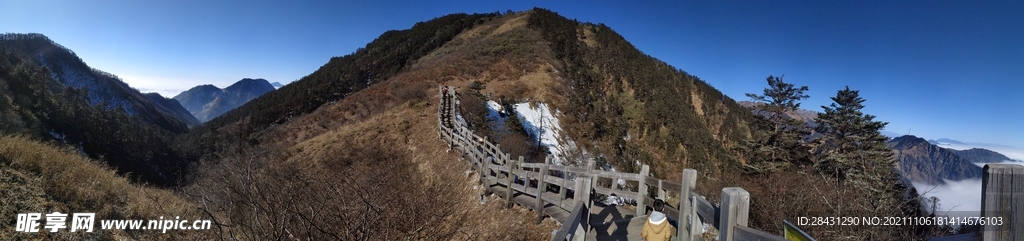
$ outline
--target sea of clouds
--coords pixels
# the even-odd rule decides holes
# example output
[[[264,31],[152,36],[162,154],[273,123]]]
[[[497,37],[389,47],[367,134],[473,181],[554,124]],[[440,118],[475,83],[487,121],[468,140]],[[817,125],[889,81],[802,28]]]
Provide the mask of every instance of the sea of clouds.
[[[932,185],[917,183],[912,183],[922,197],[937,197],[939,202],[937,216],[957,216],[964,217],[979,216],[981,209],[981,200],[982,180],[980,178],[957,181],[946,180],[946,185]],[[1003,164],[1011,164],[1024,165],[1020,160],[1024,160],[1024,149],[1020,148],[1002,145],[980,144],[974,144],[970,143],[962,144],[942,143],[940,142],[938,146],[945,148],[957,150],[964,150],[974,148],[983,148],[997,152],[1017,161],[1000,163]],[[982,168],[986,163],[974,163]]]

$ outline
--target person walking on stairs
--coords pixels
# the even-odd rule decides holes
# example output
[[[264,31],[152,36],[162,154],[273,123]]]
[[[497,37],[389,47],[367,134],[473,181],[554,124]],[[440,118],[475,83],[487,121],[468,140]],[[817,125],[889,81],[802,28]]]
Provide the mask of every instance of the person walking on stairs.
[[[660,199],[656,199],[652,206],[653,210],[642,228],[641,235],[644,241],[667,241],[671,239],[672,235],[676,233],[675,228],[668,222],[667,217],[663,212],[665,203]]]

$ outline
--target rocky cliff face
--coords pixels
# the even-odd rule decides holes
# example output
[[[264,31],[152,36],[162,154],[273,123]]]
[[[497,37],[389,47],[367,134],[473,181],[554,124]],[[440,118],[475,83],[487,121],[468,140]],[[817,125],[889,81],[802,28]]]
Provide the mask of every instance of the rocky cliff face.
[[[957,181],[967,179],[980,178],[982,174],[982,169],[957,153],[956,151],[943,148],[934,145],[922,138],[910,135],[906,135],[889,140],[888,144],[893,150],[895,156],[898,160],[897,168],[902,176],[914,182],[936,185],[945,184],[945,180]]]

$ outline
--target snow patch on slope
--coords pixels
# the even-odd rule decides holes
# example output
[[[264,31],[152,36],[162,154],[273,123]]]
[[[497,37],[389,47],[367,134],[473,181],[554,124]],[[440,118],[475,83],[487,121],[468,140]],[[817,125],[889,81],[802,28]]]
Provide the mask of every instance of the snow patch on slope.
[[[562,114],[557,110],[553,110],[545,103],[518,103],[511,106],[514,108],[518,118],[529,135],[542,146],[548,149],[553,164],[560,165],[566,164],[567,156],[566,157],[567,150],[575,149],[575,143],[571,141],[568,137],[562,137],[561,134],[562,129],[558,117]],[[488,112],[488,119],[492,120],[492,129],[496,131],[500,131],[504,130],[504,115],[506,115],[504,108],[498,103],[494,101],[487,101]]]
[[[564,148],[559,138],[561,130],[559,119],[556,117],[560,114],[556,109],[553,114],[551,109],[544,103],[536,103],[536,108],[529,103],[519,103],[514,105],[518,117],[524,128],[535,140],[539,139],[540,145],[547,147],[552,158],[552,163],[558,165],[563,165],[566,159],[564,155]]]

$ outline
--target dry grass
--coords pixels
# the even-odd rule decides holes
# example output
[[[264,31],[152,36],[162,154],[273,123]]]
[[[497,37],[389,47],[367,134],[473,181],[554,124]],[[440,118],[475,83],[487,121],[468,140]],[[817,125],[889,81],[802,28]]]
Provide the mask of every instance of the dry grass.
[[[527,240],[550,239],[550,232],[558,227],[551,221],[536,225],[536,213],[520,209],[502,210],[503,204],[479,204],[480,188],[467,163],[454,152],[447,152],[447,146],[437,138],[435,106],[422,102],[407,102],[374,113],[362,120],[349,122],[282,149],[258,147],[239,151],[246,154],[200,169],[206,171],[198,184],[190,188],[188,192],[198,197],[227,229],[221,236],[247,240],[295,237],[301,239],[396,239],[437,240],[468,239]],[[313,114],[294,120],[300,122],[319,113]],[[339,110],[335,108],[322,108],[318,112]]]
[[[559,227],[549,219],[537,225],[536,213],[519,207],[507,211],[502,200],[495,198],[481,205],[478,197],[483,191],[469,165],[437,137],[436,113],[439,96],[437,86],[448,85],[461,89],[476,80],[486,83],[484,94],[510,93],[515,98],[542,100],[556,107],[564,106],[565,87],[558,79],[557,62],[551,60],[553,55],[535,31],[522,27],[526,14],[514,14],[500,17],[464,32],[451,42],[420,59],[397,75],[337,102],[326,105],[307,115],[294,117],[287,122],[257,134],[261,145],[229,151],[242,154],[204,165],[199,182],[187,190],[226,227],[221,236],[245,239],[323,239],[530,240],[550,239],[551,232]]]
[[[5,194],[0,202],[0,216],[10,223],[4,227],[14,227],[16,213],[38,212],[43,213],[59,212],[63,213],[94,212],[96,216],[94,233],[75,232],[70,234],[66,228],[57,233],[15,233],[13,228],[0,229],[0,239],[55,239],[59,240],[100,239],[161,240],[204,239],[211,231],[187,231],[173,230],[163,235],[159,230],[153,231],[145,230],[137,231],[99,230],[99,219],[157,219],[161,216],[179,216],[183,219],[195,220],[204,218],[195,205],[184,200],[171,191],[137,185],[130,182],[103,165],[78,155],[72,150],[38,142],[22,137],[0,136],[0,181],[0,192]]]
[[[507,20],[503,23],[493,32],[490,34],[493,35],[500,34],[518,28],[522,28],[526,26],[529,15],[528,13],[521,13],[517,14],[506,16]]]
[[[593,28],[593,26],[583,26],[579,29],[581,30],[583,34],[579,34],[579,39],[587,44],[587,46],[592,48],[597,47],[597,43],[595,39],[595,34]]]

